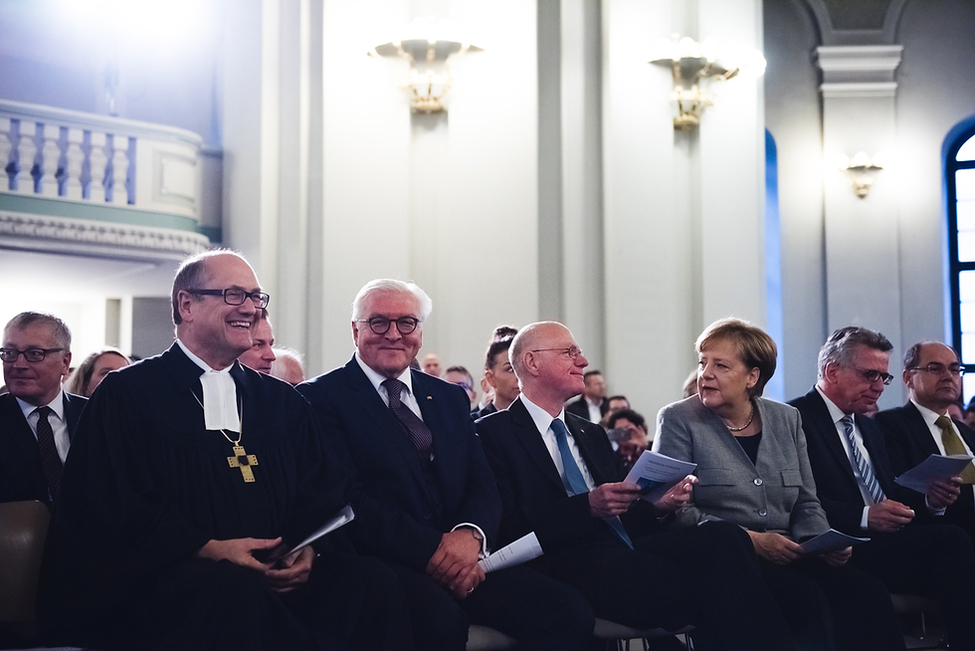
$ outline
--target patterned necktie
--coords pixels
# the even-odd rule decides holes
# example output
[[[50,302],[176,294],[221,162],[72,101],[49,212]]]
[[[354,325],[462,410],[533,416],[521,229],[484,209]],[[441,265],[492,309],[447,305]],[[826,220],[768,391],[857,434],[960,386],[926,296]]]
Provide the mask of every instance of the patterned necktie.
[[[969,455],[959,437],[952,426],[951,421],[947,416],[939,416],[934,423],[941,429],[943,446],[947,455]],[[975,466],[970,462],[960,474],[964,484],[971,484],[975,483]]]
[[[884,501],[886,498],[872,469],[866,462],[862,454],[854,436],[854,422],[852,416],[847,415],[840,420],[844,427],[844,431],[854,457],[855,462],[860,475],[874,504]]]
[[[564,475],[562,479],[566,490],[571,495],[577,495],[585,493],[589,490],[581,471],[572,454],[567,441],[567,430],[565,424],[559,419],[554,419],[550,426],[555,435],[558,448],[562,462]],[[633,545],[619,517],[613,517],[604,520],[615,533],[629,548],[633,549]]]
[[[433,448],[431,431],[419,417],[408,407],[401,402],[401,394],[406,388],[405,384],[397,379],[387,379],[382,382],[387,391],[389,402],[389,406],[408,435],[424,463],[428,462],[432,457]]]
[[[60,480],[63,465],[57,450],[52,427],[47,418],[52,411],[49,407],[45,406],[33,410],[39,415],[36,431],[42,468],[52,500],[56,495]]]

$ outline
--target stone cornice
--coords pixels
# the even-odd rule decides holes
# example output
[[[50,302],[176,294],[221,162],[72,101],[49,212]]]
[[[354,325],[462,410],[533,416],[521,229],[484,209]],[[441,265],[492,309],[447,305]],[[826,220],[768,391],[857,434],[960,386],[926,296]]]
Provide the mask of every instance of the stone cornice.
[[[203,251],[211,245],[206,236],[193,232],[154,227],[47,216],[0,210],[0,248],[6,248],[130,259],[153,260],[181,259],[187,255]]]

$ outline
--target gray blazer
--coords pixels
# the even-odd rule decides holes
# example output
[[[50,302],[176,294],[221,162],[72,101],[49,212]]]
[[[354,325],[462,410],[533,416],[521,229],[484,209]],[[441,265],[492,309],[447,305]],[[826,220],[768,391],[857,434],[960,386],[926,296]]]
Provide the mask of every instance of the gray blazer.
[[[830,525],[818,499],[798,410],[788,405],[761,398],[755,399],[763,430],[757,456],[757,464],[753,464],[719,417],[704,405],[696,395],[663,408],[657,416],[657,429],[653,449],[668,456],[697,463],[696,474],[699,480],[693,491],[693,500],[676,514],[679,524],[691,525],[710,520],[725,520],[756,532],[777,531],[797,541],[827,531]]]

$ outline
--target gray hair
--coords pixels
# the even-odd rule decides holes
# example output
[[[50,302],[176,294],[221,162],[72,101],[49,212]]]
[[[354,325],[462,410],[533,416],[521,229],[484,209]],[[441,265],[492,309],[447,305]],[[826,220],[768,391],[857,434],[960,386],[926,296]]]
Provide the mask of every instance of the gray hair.
[[[892,344],[882,333],[865,328],[854,326],[849,326],[835,330],[829,337],[820,351],[818,358],[818,374],[820,378],[824,377],[825,366],[829,363],[845,366],[850,366],[857,347],[862,345],[883,352],[890,352],[893,348]]]
[[[419,306],[419,319],[422,323],[427,319],[432,311],[432,300],[421,288],[414,283],[391,279],[375,279],[363,286],[359,291],[352,304],[352,320],[364,319],[363,304],[367,296],[373,292],[389,294],[408,292],[416,298]]]
[[[25,311],[12,318],[6,325],[4,329],[4,336],[10,329],[23,330],[35,324],[42,324],[48,327],[57,346],[63,348],[65,352],[70,352],[71,342],[71,334],[66,324],[59,318],[53,314]]]
[[[233,255],[246,262],[245,258],[238,252],[225,248],[218,248],[192,255],[184,260],[180,265],[174,278],[171,297],[173,314],[173,325],[181,325],[182,319],[179,313],[178,296],[181,291],[201,288],[207,278],[207,268],[206,264],[211,258],[222,255]]]

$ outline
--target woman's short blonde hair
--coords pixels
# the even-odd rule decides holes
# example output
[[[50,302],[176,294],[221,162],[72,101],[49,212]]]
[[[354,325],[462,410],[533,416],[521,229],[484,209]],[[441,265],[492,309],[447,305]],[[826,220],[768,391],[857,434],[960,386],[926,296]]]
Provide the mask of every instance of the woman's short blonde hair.
[[[750,397],[760,396],[769,380],[774,374],[776,366],[777,348],[773,339],[760,328],[740,319],[726,318],[714,322],[703,331],[695,343],[695,349],[699,354],[717,341],[729,341],[737,347],[740,359],[749,369],[758,368],[760,372],[759,380],[750,391]]]

